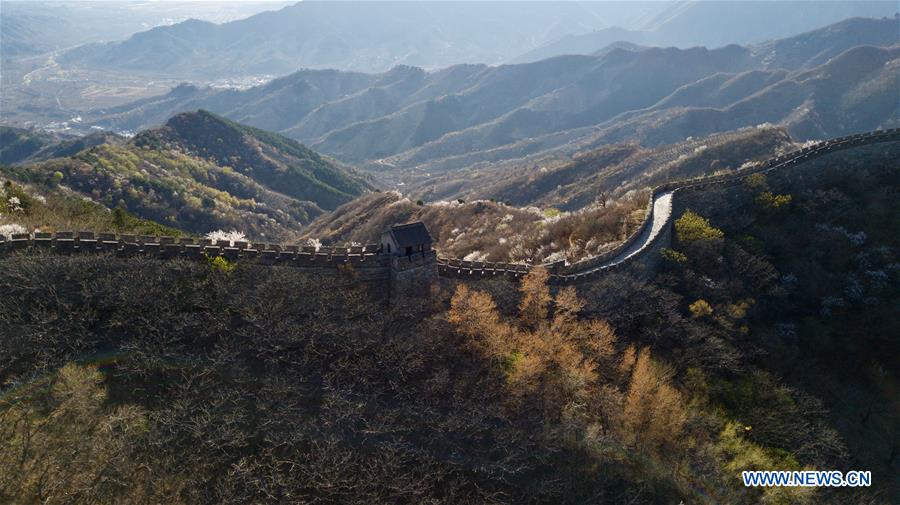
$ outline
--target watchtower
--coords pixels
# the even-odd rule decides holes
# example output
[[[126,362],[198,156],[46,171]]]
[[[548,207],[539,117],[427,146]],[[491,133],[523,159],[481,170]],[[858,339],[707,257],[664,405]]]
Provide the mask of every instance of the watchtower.
[[[424,256],[431,251],[432,245],[432,238],[426,227],[421,221],[392,226],[381,235],[381,247],[382,253],[389,254],[393,256],[403,256],[410,257],[415,254]]]
[[[411,301],[426,299],[437,276],[436,252],[432,248],[432,238],[423,222],[414,222],[405,224],[392,226],[381,235],[381,253],[390,260],[390,289],[389,298],[394,306],[408,305]]]

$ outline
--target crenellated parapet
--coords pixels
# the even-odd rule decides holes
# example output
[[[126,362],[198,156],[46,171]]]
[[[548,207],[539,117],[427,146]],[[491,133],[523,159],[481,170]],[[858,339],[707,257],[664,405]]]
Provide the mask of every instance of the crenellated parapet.
[[[254,262],[267,265],[281,265],[305,268],[333,268],[343,265],[367,268],[387,268],[390,264],[389,259],[379,254],[379,246],[375,245],[344,247],[315,247],[239,241],[214,241],[207,239],[179,238],[168,236],[158,236],[104,233],[60,231],[55,233],[40,232],[13,235],[8,239],[0,235],[0,252],[30,249],[41,249],[64,254],[104,253],[119,257],[134,257],[138,256],[165,259],[179,258],[201,260],[217,257],[222,257],[231,261]]]
[[[391,233],[382,237],[382,244],[346,247],[317,247],[239,241],[235,242],[175,237],[67,231],[12,235],[9,239],[0,235],[0,253],[29,249],[42,249],[65,254],[86,253],[104,253],[119,257],[143,256],[164,259],[180,258],[202,260],[217,257],[266,265],[316,269],[334,269],[346,267],[389,273],[393,283],[406,286],[429,281],[434,275],[465,280],[501,278],[513,281],[520,279],[534,267],[526,264],[479,262],[437,257],[429,242],[422,242],[428,231],[417,230],[421,222],[393,227]],[[650,201],[640,226],[623,242],[608,252],[570,264],[559,263],[542,266],[550,272],[550,283],[558,285],[571,285],[591,281],[607,273],[626,269],[670,242],[673,217],[673,199],[680,192],[738,184],[751,175],[764,174],[798,165],[833,152],[883,142],[900,141],[900,129],[889,129],[837,138],[821,142],[730,173],[665,183],[652,189]]]
[[[512,280],[517,280],[529,272],[529,265],[522,264],[491,262],[477,262],[455,259],[438,258],[438,272],[440,276],[462,279],[505,278]]]
[[[391,268],[397,271],[404,271],[414,269],[433,264],[437,261],[436,251],[428,251],[426,252],[414,253],[408,256],[387,256],[390,260],[390,264]]]
[[[579,284],[593,280],[606,273],[618,271],[629,267],[670,241],[673,216],[672,209],[673,197],[679,192],[738,184],[751,175],[767,173],[792,167],[834,152],[884,142],[900,141],[900,129],[887,129],[841,137],[820,142],[749,167],[729,173],[665,183],[652,189],[650,201],[641,225],[623,242],[608,252],[567,265],[542,265],[550,271],[550,282],[559,285]],[[446,258],[438,258],[438,272],[443,276],[464,279],[477,279],[497,276],[514,280],[526,274],[533,266],[521,264],[469,262]]]

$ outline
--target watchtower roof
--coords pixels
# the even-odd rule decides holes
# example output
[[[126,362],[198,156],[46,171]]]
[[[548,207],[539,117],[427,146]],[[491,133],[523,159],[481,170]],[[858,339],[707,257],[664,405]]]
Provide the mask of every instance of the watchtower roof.
[[[431,236],[426,227],[421,221],[411,223],[391,226],[389,232],[398,246],[401,247],[414,246],[424,244],[430,244],[432,240]]]

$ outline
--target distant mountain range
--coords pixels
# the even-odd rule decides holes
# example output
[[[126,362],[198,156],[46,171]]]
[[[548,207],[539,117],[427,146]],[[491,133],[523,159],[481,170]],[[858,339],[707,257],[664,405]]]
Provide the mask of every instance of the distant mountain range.
[[[856,18],[789,38],[746,47],[732,45],[717,49],[646,48],[620,44],[592,55],[563,56],[526,64],[493,66],[459,65],[430,73],[416,67],[397,67],[380,75],[324,70],[305,70],[244,91],[180,86],[168,94],[87,115],[86,122],[115,130],[134,130],[162,123],[175,112],[204,108],[249,125],[280,132],[337,158],[387,172],[426,173],[535,154],[575,142],[581,147],[633,140],[651,146],[767,122],[785,125],[796,139],[820,138],[896,125],[899,113],[896,95],[900,85],[900,35],[897,20]],[[861,42],[893,47],[859,46]]]
[[[0,33],[0,52],[3,58],[27,57],[69,48],[84,43],[120,40],[158,25],[167,25],[192,18],[197,18],[219,22],[246,17],[267,9],[271,10],[284,6],[285,2],[278,0],[260,0],[244,2],[222,2],[216,3],[191,1],[183,2],[137,2],[126,0],[109,0],[101,2],[89,2],[77,0],[47,1],[39,0],[4,0],[2,8],[2,29]]]
[[[895,2],[873,1],[845,2],[790,1],[690,1],[674,2],[639,29],[628,29],[617,25],[583,34],[571,34],[514,58],[511,63],[531,62],[560,55],[581,54],[592,54],[615,42],[626,42],[642,45],[688,47],[695,46],[717,47],[732,44],[754,45],[767,40],[785,38],[853,17],[892,18],[900,10]],[[867,44],[881,45],[880,36],[886,28],[882,27],[874,34],[860,33],[856,45]]]
[[[66,141],[56,143],[33,132],[7,130],[0,133],[5,136],[18,135],[18,145],[46,144],[23,161],[47,158],[42,153],[53,153],[60,157],[3,170],[23,181],[55,187],[62,185],[109,208],[121,208],[136,216],[192,233],[204,233],[217,229],[239,229],[251,236],[284,239],[296,236],[303,225],[324,212],[347,202],[369,190],[372,186],[355,172],[310,150],[292,139],[235,123],[205,111],[177,114],[160,128],[141,132],[132,139],[110,136],[79,147]]]
[[[200,79],[262,74],[283,75],[304,68],[329,68],[379,73],[397,65],[412,65],[431,69],[462,63],[528,62],[564,54],[589,54],[615,41],[623,40],[646,45],[687,47],[699,45],[716,48],[730,43],[745,44],[785,37],[854,16],[878,17],[891,16],[897,11],[896,3],[880,1],[781,1],[576,2],[306,2],[222,24],[191,20],[138,33],[121,42],[87,45],[67,52],[59,61],[73,66]]]
[[[569,33],[585,33],[608,26],[608,20],[618,20],[612,7],[603,3],[557,2],[301,2],[277,11],[264,12],[244,19],[222,24],[193,20],[138,33],[121,42],[86,45],[66,53],[61,62],[81,67],[124,70],[200,79],[259,74],[283,75],[304,68],[330,68],[376,72],[401,64],[435,68],[465,62],[497,63],[522,51],[557,39]],[[659,7],[636,5],[624,7],[629,13],[658,12]]]

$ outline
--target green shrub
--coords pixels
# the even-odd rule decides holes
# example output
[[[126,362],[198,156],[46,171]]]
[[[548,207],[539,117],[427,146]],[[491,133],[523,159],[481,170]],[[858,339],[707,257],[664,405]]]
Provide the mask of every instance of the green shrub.
[[[790,204],[792,200],[792,196],[789,194],[780,195],[774,194],[770,191],[765,191],[756,196],[756,202],[765,208],[771,210],[775,210]]]
[[[675,228],[678,240],[684,242],[703,242],[721,239],[724,237],[724,233],[719,229],[711,226],[709,220],[688,209],[682,216],[675,221]]]
[[[687,260],[687,256],[681,252],[668,248],[663,248],[660,252],[661,256],[667,261],[677,264],[684,264]]]
[[[234,271],[236,267],[236,263],[230,262],[225,258],[220,256],[214,257],[207,257],[207,261],[212,269],[226,274],[230,274]]]

